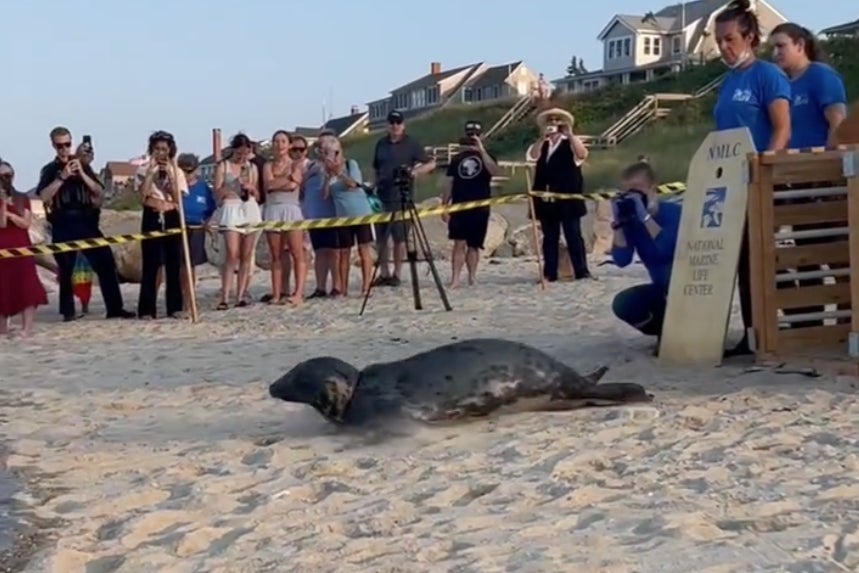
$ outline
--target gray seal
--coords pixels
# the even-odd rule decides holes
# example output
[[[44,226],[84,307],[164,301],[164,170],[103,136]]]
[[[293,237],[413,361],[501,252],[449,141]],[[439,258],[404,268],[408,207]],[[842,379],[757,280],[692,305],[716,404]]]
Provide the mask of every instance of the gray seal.
[[[642,386],[632,383],[598,383],[608,369],[604,366],[584,376],[544,352],[524,344],[498,339],[472,339],[449,344],[396,361],[369,365],[360,371],[350,364],[334,357],[318,357],[301,362],[269,386],[269,392],[272,397],[289,402],[307,404],[314,408],[328,421],[343,426],[362,426],[402,417],[429,423],[450,422],[508,412],[558,411],[590,406],[604,406],[650,401],[654,398]]]

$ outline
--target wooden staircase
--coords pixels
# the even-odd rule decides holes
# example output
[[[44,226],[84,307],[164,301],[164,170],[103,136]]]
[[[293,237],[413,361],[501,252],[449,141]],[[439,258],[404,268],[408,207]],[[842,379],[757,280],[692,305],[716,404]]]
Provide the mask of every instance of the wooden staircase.
[[[724,74],[703,86],[693,94],[668,93],[647,94],[641,101],[618,120],[597,136],[580,136],[583,142],[590,147],[607,149],[614,147],[627,138],[637,133],[652,121],[669,116],[674,105],[703,97],[719,86],[724,78]]]
[[[521,120],[533,111],[536,106],[536,99],[530,94],[521,97],[494,125],[483,133],[483,138],[484,142],[489,140],[492,136],[496,135],[509,126]]]

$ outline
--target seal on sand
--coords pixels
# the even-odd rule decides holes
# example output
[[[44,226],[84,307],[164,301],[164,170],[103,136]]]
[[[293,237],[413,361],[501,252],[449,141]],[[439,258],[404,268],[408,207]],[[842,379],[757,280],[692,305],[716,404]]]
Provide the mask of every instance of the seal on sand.
[[[361,371],[338,358],[318,357],[301,362],[269,387],[270,396],[286,401],[309,404],[329,421],[341,425],[360,426],[402,416],[425,422],[444,422],[514,411],[557,411],[589,406],[600,406],[653,400],[641,385],[630,383],[598,383],[609,368],[604,367],[584,376],[543,352],[524,344],[498,339],[472,339],[445,345],[398,361],[370,365]]]

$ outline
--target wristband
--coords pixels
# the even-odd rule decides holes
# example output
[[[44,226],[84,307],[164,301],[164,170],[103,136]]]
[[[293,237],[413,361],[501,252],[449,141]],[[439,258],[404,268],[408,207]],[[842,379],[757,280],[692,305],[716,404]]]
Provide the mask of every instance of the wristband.
[[[652,217],[650,214],[647,214],[645,218],[641,221],[644,223],[645,223],[653,218]]]

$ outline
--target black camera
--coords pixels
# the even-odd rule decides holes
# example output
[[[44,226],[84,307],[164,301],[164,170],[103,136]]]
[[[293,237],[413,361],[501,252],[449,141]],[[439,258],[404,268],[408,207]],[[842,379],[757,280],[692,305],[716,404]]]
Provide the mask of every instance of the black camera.
[[[411,167],[407,165],[400,165],[394,169],[392,179],[394,188],[398,190],[402,194],[407,196],[411,190],[413,181],[413,177],[411,171]]]
[[[617,217],[618,219],[616,223],[620,226],[626,225],[633,221],[637,218],[636,201],[636,195],[643,201],[646,207],[647,199],[643,193],[636,191],[629,191],[622,194],[617,201]]]

